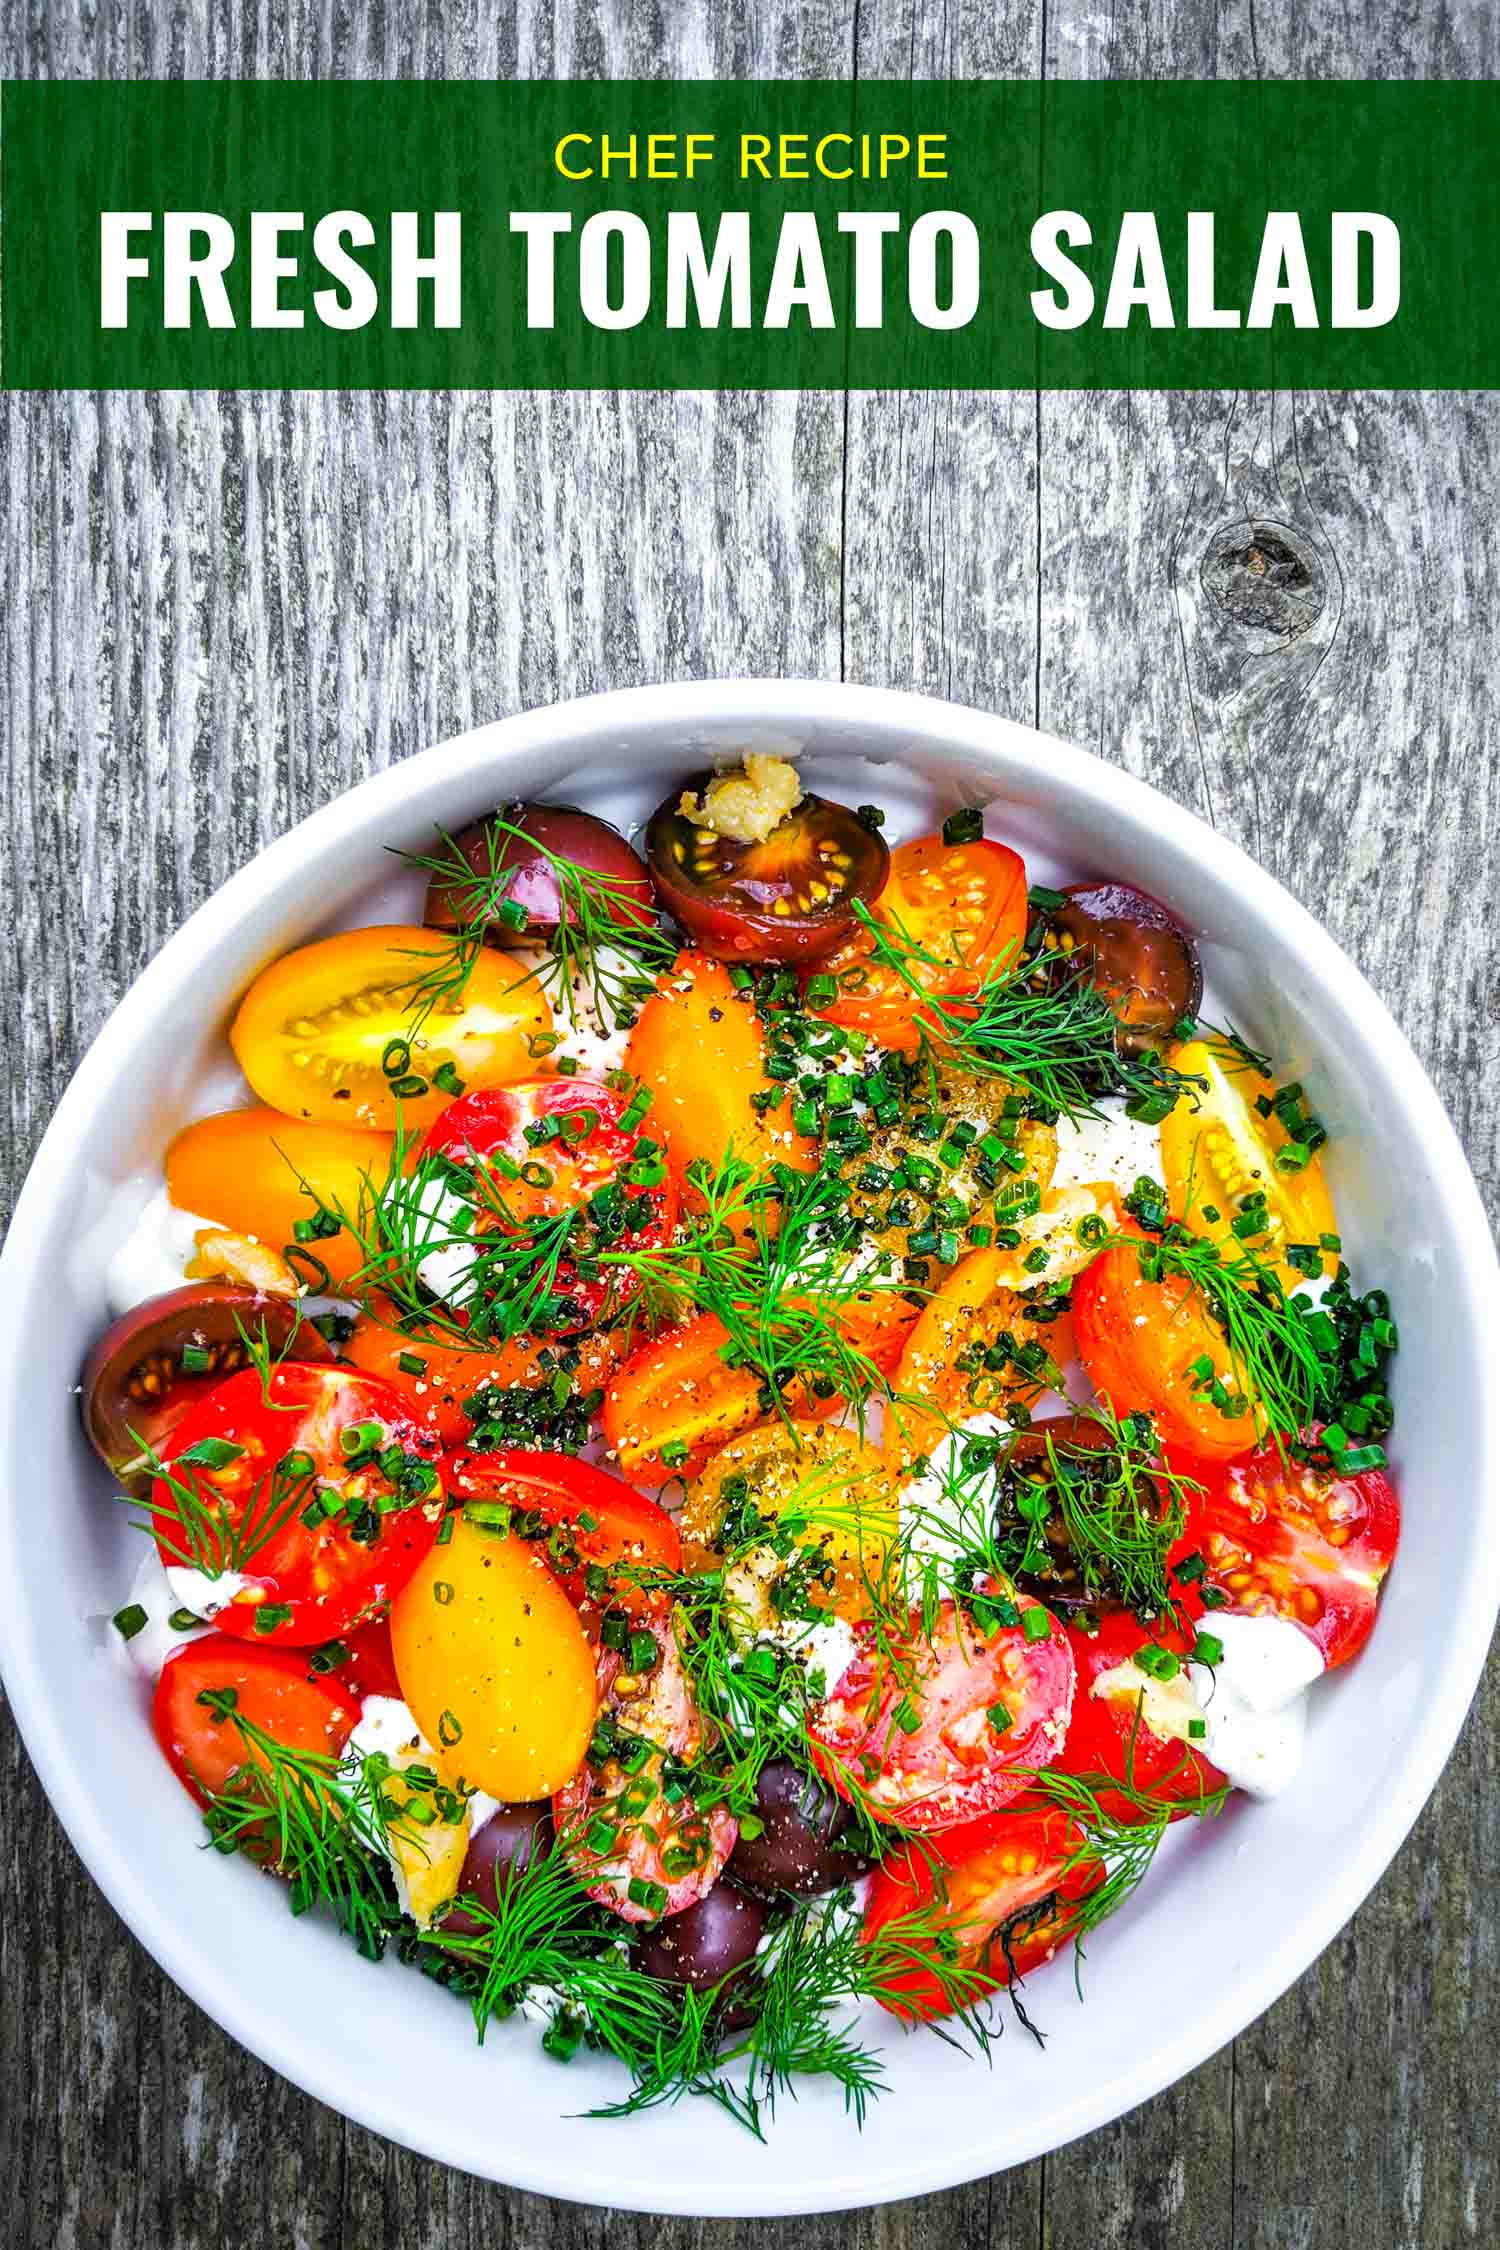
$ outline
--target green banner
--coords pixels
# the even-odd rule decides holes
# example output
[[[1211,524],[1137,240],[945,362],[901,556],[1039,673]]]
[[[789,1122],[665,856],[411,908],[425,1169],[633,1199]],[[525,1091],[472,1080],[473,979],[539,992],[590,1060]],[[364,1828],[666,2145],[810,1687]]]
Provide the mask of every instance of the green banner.
[[[1494,84],[1022,83],[23,83],[4,86],[0,372],[7,388],[683,388],[1492,387],[1500,355],[1493,259],[1500,234],[1500,88]]]

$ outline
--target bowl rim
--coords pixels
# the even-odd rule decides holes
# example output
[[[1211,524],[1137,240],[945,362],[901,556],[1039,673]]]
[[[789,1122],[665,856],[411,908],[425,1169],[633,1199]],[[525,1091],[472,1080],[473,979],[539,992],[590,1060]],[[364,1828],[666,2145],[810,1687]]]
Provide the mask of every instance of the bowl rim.
[[[314,2098],[400,2144],[513,2187],[589,2203],[693,2216],[765,2216],[852,2208],[943,2189],[1045,2153],[1115,2119],[1206,2061],[1282,1995],[1324,1950],[1378,1882],[1434,1789],[1471,1705],[1500,1605],[1500,1386],[1476,1401],[1475,1507],[1492,1532],[1483,1561],[1454,1592],[1442,1671],[1424,1683],[1424,1716],[1378,1813],[1309,1905],[1258,1956],[1252,1972],[1223,1988],[1127,2075],[1048,2109],[1048,2130],[1018,2151],[1014,2133],[978,2135],[957,2167],[950,2153],[907,2150],[881,2162],[876,2139],[856,2142],[858,2160],[806,2190],[776,2180],[774,2166],[678,2191],[665,2178],[643,2198],[641,2173],[612,2170],[605,2136],[586,2180],[552,2159],[508,2149],[500,2172],[457,2131],[411,2134],[398,2093],[350,2099],[307,2036],[271,2019],[232,1972],[178,1939],[168,1901],[130,1879],[115,1857],[113,1832],[94,1806],[47,1699],[45,1655],[32,1649],[13,1554],[20,1512],[0,1509],[0,1667],[17,1725],[53,1808],[94,1882],[167,1975],[235,2039]],[[1261,912],[1273,911],[1320,990],[1360,1016],[1370,1043],[1401,1078],[1404,1103],[1454,1231],[1458,1318],[1474,1333],[1500,1331],[1500,1268],[1487,1215],[1455,1129],[1409,1042],[1367,980],[1314,916],[1231,840],[1145,781],[1041,730],[932,696],[840,682],[737,677],[603,691],[488,722],[364,779],[266,846],[191,915],[134,979],[81,1058],[31,1162],[0,1259],[0,1332],[36,1254],[54,1199],[66,1190],[69,1146],[132,1051],[157,994],[211,935],[234,925],[264,887],[335,842],[352,806],[379,803],[395,818],[420,806],[430,782],[473,768],[477,780],[526,755],[594,750],[609,726],[813,725],[901,730],[982,762],[998,783],[1043,761],[1074,796],[1133,811]],[[0,1449],[17,1449],[26,1411],[18,1353],[0,1354]]]

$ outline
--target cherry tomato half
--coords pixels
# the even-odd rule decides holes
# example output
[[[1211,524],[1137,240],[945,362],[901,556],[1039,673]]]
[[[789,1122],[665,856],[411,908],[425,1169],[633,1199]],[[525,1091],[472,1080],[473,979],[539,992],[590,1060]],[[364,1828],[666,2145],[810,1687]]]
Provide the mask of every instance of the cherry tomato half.
[[[130,1468],[147,1449],[159,1449],[172,1429],[222,1380],[250,1364],[250,1347],[264,1348],[272,1361],[284,1357],[327,1362],[333,1355],[328,1344],[294,1299],[229,1284],[192,1284],[149,1299],[114,1321],[94,1348],[83,1374],[81,1398],[85,1427],[96,1450],[126,1490],[142,1497],[150,1490],[150,1468]]]
[[[766,1043],[751,991],[738,991],[723,963],[702,952],[685,951],[642,1008],[627,1044],[625,1067],[652,1096],[647,1126],[662,1140],[681,1173],[698,1161],[714,1173],[732,1152],[759,1171],[776,1161],[803,1170],[816,1168],[817,1144],[795,1133],[784,1116],[768,1116],[756,1107],[756,1097],[768,1091]]]
[[[648,1597],[639,1587],[614,1575],[620,1564],[677,1572],[682,1565],[682,1543],[675,1521],[653,1501],[591,1464],[550,1453],[514,1448],[497,1452],[452,1454],[444,1466],[448,1489],[455,1498],[507,1505],[515,1511],[513,1527],[519,1537],[532,1539],[527,1518],[541,1518],[538,1537],[569,1598],[579,1607],[590,1601],[590,1569],[603,1569],[611,1583],[600,1599],[630,1608],[643,1606]]]
[[[249,1369],[222,1382],[172,1431],[149,1505],[162,1562],[240,1574],[243,1589],[214,1617],[219,1631],[296,1645],[324,1642],[363,1619],[407,1581],[436,1536],[444,1499],[431,1441],[413,1422],[402,1394],[375,1378],[345,1368],[283,1363],[265,1377]]]
[[[906,965],[919,988],[937,997],[958,998],[976,989],[990,970],[1018,960],[1028,921],[1026,872],[1019,854],[987,839],[949,845],[934,835],[901,845],[892,856],[890,877],[874,910],[876,922],[911,951]],[[821,964],[819,974],[837,981],[837,997],[811,1011],[841,1025],[867,1030],[885,1046],[915,1051],[921,1019],[920,1000],[910,981],[893,966],[870,959],[874,940],[863,928]]]
[[[1206,1730],[1203,1712],[1180,1661],[1191,1651],[1192,1636],[1161,1621],[1149,1631],[1130,1614],[1115,1614],[1101,1621],[1096,1631],[1068,1627],[1078,1676],[1072,1720],[1060,1770],[1093,1778],[1106,1777],[1116,1786],[1098,1791],[1104,1813],[1126,1825],[1149,1817],[1126,1790],[1181,1808],[1182,1815],[1199,1807],[1204,1793],[1222,1788],[1226,1778],[1195,1745],[1194,1724]],[[1149,1646],[1178,1658],[1178,1668],[1165,1680],[1135,1664],[1136,1653]]]
[[[1128,885],[1105,882],[1070,885],[1062,894],[1065,903],[1049,914],[1045,952],[1066,974],[1082,973],[1097,989],[1120,1021],[1119,1046],[1126,1054],[1164,1048],[1178,1023],[1195,1013],[1202,996],[1202,977],[1196,947],[1158,900]]]
[[[1226,1459],[1250,1451],[1257,1440],[1252,1412],[1224,1413],[1206,1387],[1216,1378],[1232,1393],[1236,1375],[1224,1332],[1209,1318],[1198,1289],[1182,1274],[1147,1279],[1134,1244],[1118,1244],[1101,1252],[1074,1283],[1070,1308],[1078,1355],[1097,1390],[1121,1414],[1138,1409],[1153,1414],[1162,1440],[1206,1459]],[[1205,1360],[1212,1372],[1206,1377],[1201,1370]]]
[[[484,1181],[476,1233],[520,1231],[529,1221],[584,1210],[591,1243],[604,1252],[655,1248],[668,1239],[676,1219],[678,1192],[673,1165],[638,1124],[623,1125],[628,1099],[598,1081],[581,1078],[532,1078],[507,1087],[482,1090],[456,1099],[427,1132],[417,1160],[438,1155],[473,1170]],[[607,1310],[617,1310],[639,1293],[639,1277],[625,1269],[608,1267],[587,1276],[565,1255],[557,1264],[545,1319],[535,1324],[551,1335],[570,1335],[592,1326]]]
[[[1039,1604],[1018,1595],[1020,1622],[980,1627],[971,1614],[944,1600],[928,1631],[914,1612],[905,1640],[883,1662],[870,1624],[856,1625],[861,1651],[808,1724],[813,1765],[842,1793],[874,1816],[924,1830],[942,1829],[997,1809],[1026,1788],[1030,1770],[1051,1764],[1063,1749],[1074,1692],[1074,1663],[1067,1637]],[[1045,1629],[1033,1640],[1025,1628],[1027,1615],[1044,1620]]]
[[[421,1126],[435,1120],[451,1098],[435,1080],[440,1071],[472,1087],[502,1085],[531,1071],[538,1040],[552,1031],[551,1009],[538,983],[496,952],[480,951],[457,992],[425,1008],[423,978],[451,974],[455,961],[452,939],[428,927],[381,926],[323,939],[289,953],[263,970],[248,991],[229,1030],[236,1058],[259,1099],[296,1119],[386,1129]]]
[[[169,1196],[177,1207],[209,1216],[223,1226],[281,1250],[292,1246],[300,1280],[319,1284],[325,1271],[334,1283],[352,1279],[364,1264],[364,1252],[345,1231],[299,1243],[296,1228],[314,1223],[320,1206],[358,1215],[363,1200],[388,1181],[396,1144],[391,1134],[289,1118],[277,1110],[260,1106],[216,1114],[191,1123],[171,1142],[164,1162]]]
[[[1002,1989],[1048,1959],[1076,1926],[1075,1909],[1104,1878],[1103,1864],[1085,1851],[1083,1831],[1059,1812],[1026,1813],[1018,1808],[964,1823],[921,1845],[899,1844],[874,1872],[862,1932],[867,1943],[883,1937],[887,1949],[928,1950],[939,1931],[955,1947],[952,1966],[978,1971],[992,1989]],[[886,1978],[880,2002],[894,2014],[929,2021],[952,2011],[951,1986],[917,1960]],[[920,1916],[920,1934],[906,1940],[902,1925]]]
[[[1356,1654],[1373,1630],[1381,1587],[1396,1553],[1400,1531],[1400,1502],[1393,1484],[1377,1469],[1346,1477],[1323,1465],[1283,1460],[1272,1445],[1226,1466],[1178,1459],[1173,1465],[1205,1486],[1180,1545],[1196,1542],[1207,1567],[1207,1583],[1228,1597],[1224,1606],[1235,1613],[1277,1615],[1299,1626],[1317,1645],[1330,1669]]]
[[[645,1649],[632,1647],[623,1652],[602,1644],[598,1653],[598,1698],[609,1723],[571,1781],[553,1794],[553,1816],[559,1844],[591,1896],[630,1923],[648,1923],[686,1910],[712,1890],[734,1847],[739,1825],[724,1805],[700,1810],[690,1792],[666,1796],[667,1762],[691,1764],[703,1741],[703,1726],[676,1645],[670,1609],[661,1602],[632,1624],[630,1639],[653,1639],[656,1650],[649,1666],[638,1662]]]
[[[844,805],[807,794],[763,841],[740,842],[699,825],[680,810],[684,790],[669,796],[653,815],[645,836],[649,863],[660,896],[671,914],[706,952],[731,959],[782,962],[820,960],[853,931],[855,901],[873,902],[886,882],[891,858],[883,839]],[[703,773],[686,784],[686,791],[701,794],[715,778]]]
[[[486,942],[501,947],[524,947],[555,932],[564,918],[576,922],[580,877],[587,888],[587,905],[621,925],[641,927],[655,920],[655,900],[648,871],[622,835],[606,821],[572,806],[514,802],[460,830],[442,854],[446,872],[431,875],[423,916],[428,927],[451,930],[483,923]],[[508,919],[494,918],[501,903],[514,910]],[[566,904],[562,895],[565,885],[572,895]]]
[[[549,1344],[528,1337],[468,1350],[403,1332],[390,1301],[375,1297],[368,1312],[360,1317],[342,1352],[346,1362],[393,1382],[406,1396],[410,1413],[443,1447],[452,1448],[483,1434],[482,1393],[496,1391],[555,1397],[554,1387],[561,1376],[580,1400],[600,1391],[623,1354],[618,1331],[605,1329]]]
[[[155,1691],[151,1718],[160,1746],[185,1786],[200,1803],[220,1794],[236,1772],[265,1761],[235,1722],[239,1717],[262,1730],[285,1749],[337,1759],[360,1716],[358,1704],[333,1680],[310,1677],[305,1656],[295,1651],[255,1646],[237,1638],[214,1635],[184,1645],[165,1663]],[[235,1703],[221,1714],[199,1700],[213,1691],[232,1694]]]
[[[1194,1230],[1231,1249],[1237,1246],[1232,1228],[1250,1197],[1264,1198],[1266,1231],[1251,1238],[1251,1247],[1279,1268],[1284,1285],[1291,1289],[1309,1276],[1283,1262],[1289,1245],[1318,1250],[1321,1236],[1338,1231],[1334,1208],[1317,1155],[1289,1171],[1278,1160],[1290,1145],[1290,1135],[1274,1108],[1278,1088],[1216,1041],[1195,1040],[1178,1047],[1171,1056],[1172,1067],[1204,1083],[1182,1095],[1160,1128],[1165,1179],[1172,1206]]]

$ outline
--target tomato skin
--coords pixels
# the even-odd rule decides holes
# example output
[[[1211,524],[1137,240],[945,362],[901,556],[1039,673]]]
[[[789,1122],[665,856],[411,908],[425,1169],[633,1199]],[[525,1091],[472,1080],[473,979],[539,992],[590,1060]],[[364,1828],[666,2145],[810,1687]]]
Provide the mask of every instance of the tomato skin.
[[[1104,1880],[1105,1868],[1096,1858],[1081,1855],[1083,1830],[1058,1811],[1026,1812],[1018,1807],[960,1824],[917,1846],[902,1843],[875,1869],[861,1931],[867,1943],[889,1931],[888,1943],[900,1938],[899,1925],[914,1914],[952,1934],[961,1966],[982,1969],[999,1990],[1050,1958],[1068,1933],[1068,1913]],[[910,2020],[931,2021],[952,2011],[940,1977],[915,1963],[892,1974],[879,2000],[890,2012]],[[1017,1922],[1008,1944],[1002,1934],[1007,1922]]]
[[[690,1795],[671,1802],[661,1791],[666,1757],[690,1764],[701,1746],[704,1729],[677,1649],[670,1608],[658,1601],[647,1614],[660,1657],[642,1690],[637,1676],[624,1674],[622,1656],[601,1644],[597,1657],[599,1703],[625,1731],[656,1746],[637,1772],[627,1773],[613,1756],[596,1765],[585,1759],[569,1782],[553,1794],[553,1817],[559,1845],[591,1896],[629,1923],[648,1923],[695,1906],[715,1884],[736,1843],[739,1824],[724,1805],[700,1812]],[[659,1908],[629,1894],[632,1881],[658,1885],[666,1900]],[[615,1830],[615,1842],[606,1853],[596,1849],[601,1819]],[[642,1800],[639,1810],[622,1814],[616,1808],[631,1801],[632,1787]],[[621,1691],[624,1679],[632,1680],[632,1692]]]
[[[1299,1626],[1318,1646],[1327,1670],[1346,1662],[1361,1649],[1375,1626],[1381,1587],[1397,1550],[1402,1520],[1395,1486],[1378,1470],[1340,1477],[1327,1467],[1282,1460],[1273,1445],[1227,1465],[1178,1458],[1171,1465],[1205,1487],[1193,1510],[1181,1545],[1201,1551],[1207,1566],[1206,1582],[1227,1597],[1219,1613],[1278,1615]]]
[[[623,1564],[676,1573],[682,1567],[682,1542],[676,1524],[663,1508],[588,1462],[539,1451],[512,1449],[497,1452],[455,1454],[445,1464],[445,1478],[454,1497],[510,1504],[521,1512],[534,1512],[566,1533],[555,1554],[547,1541],[548,1557],[570,1599],[581,1609],[588,1603],[587,1566],[606,1569]],[[629,1580],[617,1582],[611,1596],[626,1607],[641,1607],[649,1596]],[[588,1528],[578,1522],[584,1514],[591,1519]]]
[[[180,1208],[204,1214],[230,1229],[280,1249],[294,1243],[296,1222],[313,1218],[319,1202],[357,1214],[367,1180],[379,1187],[390,1174],[396,1144],[393,1134],[290,1118],[268,1106],[219,1113],[188,1125],[171,1142],[164,1161],[169,1197]],[[321,1262],[334,1282],[351,1280],[365,1262],[358,1244],[345,1232],[300,1246]]]
[[[1076,1280],[1072,1294],[1072,1322],[1078,1353],[1093,1384],[1119,1414],[1141,1409],[1153,1415],[1163,1442],[1207,1459],[1224,1460],[1249,1452],[1256,1442],[1252,1414],[1226,1415],[1199,1389],[1200,1379],[1190,1372],[1193,1363],[1206,1356],[1222,1379],[1232,1381],[1233,1365],[1222,1331],[1210,1321],[1191,1282],[1177,1274],[1153,1282],[1142,1275],[1135,1246],[1123,1243],[1104,1250]]]
[[[526,1079],[508,1087],[483,1089],[457,1098],[427,1132],[416,1160],[440,1155],[481,1175],[505,1214],[481,1207],[480,1231],[520,1229],[528,1220],[580,1209],[594,1193],[618,1182],[628,1206],[643,1207],[642,1221],[611,1238],[605,1247],[627,1250],[655,1249],[670,1238],[678,1212],[678,1183],[671,1161],[652,1152],[639,1168],[662,1175],[646,1183],[629,1178],[643,1142],[656,1147],[641,1127],[621,1127],[627,1098],[594,1079],[550,1077]],[[572,1309],[549,1333],[564,1335],[580,1332],[639,1295],[639,1277],[616,1269],[584,1278],[570,1258],[559,1260],[554,1296]],[[507,1176],[494,1165],[527,1166],[537,1161],[552,1178],[540,1187]],[[562,1136],[536,1147],[526,1138],[528,1129],[558,1130]],[[594,1129],[576,1141],[565,1136],[592,1121]]]
[[[650,1482],[698,1475],[722,1446],[768,1419],[760,1377],[750,1368],[729,1366],[720,1355],[729,1335],[717,1317],[704,1313],[642,1344],[619,1367],[607,1387],[602,1417],[606,1438],[625,1476]],[[895,1292],[870,1290],[837,1308],[847,1339],[885,1375],[894,1368],[919,1309]],[[847,1402],[839,1395],[821,1399],[799,1382],[784,1393],[787,1411],[800,1418],[825,1418],[838,1412]],[[663,1459],[662,1446],[673,1447],[672,1460]]]
[[[402,1693],[428,1742],[441,1748],[444,1766],[456,1778],[506,1803],[535,1801],[566,1782],[580,1764],[593,1727],[596,1705],[594,1652],[572,1605],[542,1557],[521,1539],[481,1527],[455,1512],[444,1545],[432,1547],[391,1607],[391,1639]]]
[[[1214,1041],[1196,1040],[1177,1047],[1170,1057],[1172,1067],[1206,1084],[1182,1096],[1160,1127],[1164,1175],[1172,1206],[1193,1229],[1231,1251],[1238,1247],[1232,1228],[1242,1200],[1255,1189],[1266,1197],[1269,1231],[1254,1238],[1251,1247],[1279,1272],[1284,1287],[1291,1291],[1309,1277],[1284,1262],[1283,1253],[1291,1243],[1316,1248],[1325,1233],[1337,1233],[1337,1220],[1320,1159],[1315,1154],[1299,1171],[1283,1172],[1275,1159],[1291,1138],[1273,1106],[1278,1087]],[[1325,1253],[1319,1265],[1331,1271],[1335,1260]],[[1269,1115],[1260,1113],[1258,1102],[1269,1104]]]
[[[430,1442],[409,1417],[403,1395],[377,1379],[339,1366],[287,1362],[271,1367],[266,1377],[250,1368],[223,1382],[173,1430],[160,1458],[206,1505],[224,1504],[237,1528],[249,1515],[277,1526],[246,1557],[243,1588],[213,1619],[218,1632],[300,1647],[327,1641],[370,1614],[405,1584],[436,1537],[444,1503]],[[373,1501],[396,1488],[377,1467],[351,1469],[341,1447],[340,1431],[361,1421],[379,1425],[382,1446],[400,1445],[408,1459],[423,1462],[431,1482],[422,1494],[378,1516],[378,1531],[363,1545],[338,1509],[309,1526],[302,1512],[316,1490],[333,1489],[347,1498]],[[194,1560],[179,1497],[158,1477],[150,1501],[159,1553],[167,1567]],[[295,1482],[301,1497],[284,1507],[272,1480],[278,1464],[293,1451],[308,1455],[313,1469]],[[220,1468],[183,1462],[183,1456],[206,1441],[222,1441],[240,1450]],[[212,1532],[210,1551],[227,1560],[223,1534]],[[268,1628],[262,1618],[273,1606],[289,1613]]]
[[[346,1362],[395,1384],[405,1394],[412,1417],[444,1449],[457,1448],[476,1433],[477,1420],[466,1411],[464,1402],[482,1389],[539,1388],[552,1380],[562,1348],[579,1357],[570,1379],[580,1393],[600,1389],[622,1355],[618,1333],[604,1328],[568,1340],[565,1347],[529,1337],[470,1351],[404,1333],[388,1300],[375,1298],[343,1348]],[[417,1375],[399,1365],[402,1358],[420,1358],[425,1364]]]
[[[845,806],[808,793],[763,841],[748,844],[720,836],[687,817],[679,809],[684,791],[701,795],[716,777],[706,772],[692,777],[658,807],[647,828],[646,846],[653,879],[666,908],[705,951],[730,959],[776,962],[820,960],[845,939],[854,923],[854,902],[875,900],[886,882],[890,856],[884,841]]]
[[[230,1689],[237,1697],[236,1709],[287,1749],[338,1758],[358,1720],[359,1704],[332,1678],[310,1678],[305,1655],[216,1634],[181,1646],[165,1663],[153,1696],[152,1723],[160,1746],[187,1790],[202,1804],[221,1792],[233,1773],[255,1759],[230,1719],[218,1720],[196,1700],[204,1691]]]
[[[876,922],[935,961],[909,960],[912,975],[935,997],[954,998],[975,990],[990,970],[1018,958],[1028,924],[1025,862],[1010,848],[985,839],[947,846],[940,836],[929,836],[899,846],[892,856],[889,879],[874,909]],[[842,980],[838,998],[812,1011],[839,1025],[870,1031],[884,1045],[914,1054],[918,1046],[922,1018],[919,998],[898,969],[870,960],[874,939],[864,928],[820,964],[820,973]]]
[[[948,1828],[1004,1805],[1028,1787],[1029,1770],[1055,1762],[1063,1746],[1074,1696],[1074,1659],[1066,1636],[1050,1617],[1047,1637],[1028,1641],[1021,1623],[983,1632],[950,1600],[944,1600],[928,1637],[916,1612],[899,1652],[904,1683],[879,1659],[872,1626],[855,1625],[861,1651],[808,1724],[811,1762],[841,1795],[862,1803],[871,1816],[925,1831]],[[895,1711],[907,1699],[914,1705],[919,1724],[910,1730],[897,1725]],[[1013,1722],[1002,1734],[991,1727],[985,1713],[1002,1704]],[[1018,1611],[1047,1613],[1027,1596],[1017,1595]]]
[[[777,1418],[758,1425],[725,1445],[690,1484],[680,1518],[685,1558],[692,1571],[717,1568],[725,1555],[721,1542],[727,1511],[726,1486],[730,1477],[743,1481],[753,1508],[769,1522],[801,1517],[806,1524],[796,1543],[805,1551],[817,1550],[830,1576],[807,1590],[810,1606],[851,1618],[869,1611],[872,1588],[882,1585],[888,1551],[898,1527],[899,1513],[895,1491],[878,1453],[847,1426],[784,1422]]]
[[[772,1083],[765,1076],[766,1045],[751,994],[737,991],[723,962],[691,949],[683,953],[642,1008],[627,1044],[625,1066],[653,1096],[645,1128],[666,1147],[681,1174],[696,1160],[715,1172],[732,1151],[760,1171],[774,1161],[802,1170],[817,1168],[818,1144],[794,1133],[783,1115],[762,1116],[751,1098]]]
[[[1108,1816],[1129,1825],[1149,1816],[1124,1793],[1126,1786],[1179,1809],[1171,1815],[1174,1820],[1200,1808],[1204,1795],[1226,1786],[1226,1778],[1186,1736],[1162,1731],[1153,1722],[1165,1702],[1180,1703],[1184,1723],[1202,1714],[1183,1673],[1179,1672],[1163,1698],[1132,1661],[1136,1651],[1150,1643],[1183,1657],[1190,1654],[1194,1636],[1162,1620],[1148,1629],[1127,1612],[1104,1618],[1093,1633],[1074,1623],[1068,1629],[1078,1677],[1070,1731],[1059,1770],[1090,1777],[1105,1776],[1118,1786],[1099,1790],[1099,1803]],[[1128,1667],[1130,1677],[1114,1678]]]
[[[453,958],[452,937],[432,928],[391,924],[338,935],[296,949],[262,969],[243,999],[228,1036],[236,1058],[259,1099],[295,1118],[388,1130],[428,1125],[452,1098],[433,1082],[433,1074],[447,1063],[468,1088],[497,1085],[529,1074],[533,1067],[532,1040],[551,1031],[551,1007],[537,982],[499,953],[484,948],[472,964],[460,1002],[452,1009],[439,1004],[413,1032],[420,979]],[[423,1079],[425,1091],[398,1099],[383,1063],[393,1041],[410,1043],[410,1073]]]
[[[401,1697],[400,1682],[396,1671],[390,1631],[389,1614],[385,1612],[336,1636],[349,1652],[347,1660],[337,1665],[329,1677],[358,1700],[371,1696]]]

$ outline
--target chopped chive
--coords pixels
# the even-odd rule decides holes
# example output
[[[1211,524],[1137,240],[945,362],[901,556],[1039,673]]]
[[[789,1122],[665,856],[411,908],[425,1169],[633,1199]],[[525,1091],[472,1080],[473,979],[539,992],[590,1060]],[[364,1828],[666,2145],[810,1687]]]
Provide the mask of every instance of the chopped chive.
[[[140,1604],[130,1604],[113,1614],[112,1623],[127,1642],[140,1633],[148,1623],[148,1613]]]

